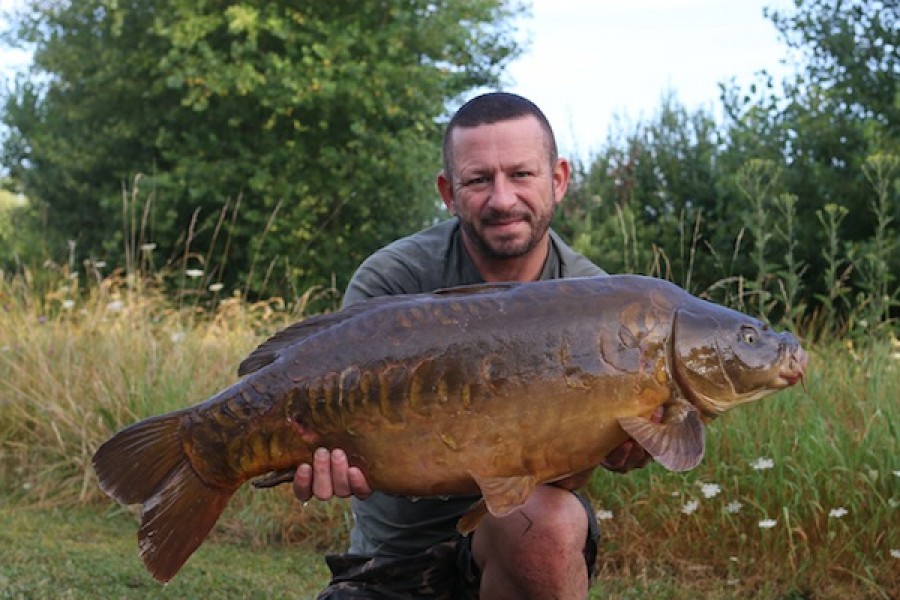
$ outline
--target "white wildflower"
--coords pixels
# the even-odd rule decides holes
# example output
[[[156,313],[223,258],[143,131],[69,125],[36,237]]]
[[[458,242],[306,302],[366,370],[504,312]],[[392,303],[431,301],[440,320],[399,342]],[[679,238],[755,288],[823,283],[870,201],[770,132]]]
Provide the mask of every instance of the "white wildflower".
[[[736,578],[731,578],[727,579],[726,584],[730,586],[736,586],[740,584],[740,580]]]
[[[829,513],[829,517],[834,518],[840,518],[846,515],[848,512],[844,507],[832,508]]]
[[[773,519],[760,520],[758,524],[759,528],[765,529],[769,529],[773,528],[777,524],[777,520]]]
[[[74,300],[68,299],[67,299],[62,302],[62,308],[66,310],[70,310],[74,307],[75,303]]]
[[[888,503],[891,508],[896,508],[900,507],[900,500],[893,498],[889,498]]]
[[[106,307],[107,311],[115,313],[123,311],[124,303],[120,300],[115,300],[108,303]]]
[[[900,470],[896,470],[894,471],[893,472],[894,476],[900,477]]]
[[[105,268],[107,265],[106,261],[100,260],[94,262],[94,266],[99,269]]]
[[[601,509],[596,511],[596,516],[597,520],[610,520],[614,518],[613,512],[609,510],[605,510]]]
[[[751,463],[752,468],[755,470],[766,470],[774,468],[774,459],[764,457],[760,457]]]
[[[890,549],[890,554],[893,558],[900,559],[900,549]]]
[[[705,498],[712,498],[718,495],[721,491],[720,485],[713,483],[707,483],[702,485],[701,490]]]
[[[210,285],[208,289],[212,292],[218,292],[222,290],[224,286],[224,284],[220,283],[217,282]]]
[[[185,339],[186,335],[185,331],[176,331],[171,334],[170,338],[172,342],[177,344],[181,342]]]
[[[743,508],[743,504],[737,500],[735,500],[728,503],[725,507],[725,511],[731,514],[735,514],[739,512]]]
[[[185,270],[185,276],[192,278],[198,278],[203,276],[204,272],[200,269],[192,269],[194,268]]]
[[[154,243],[145,243],[140,246],[140,249],[144,252],[151,252],[156,248],[156,244]]]
[[[699,507],[699,501],[695,500],[691,500],[682,506],[681,511],[683,513],[689,515],[695,512]]]

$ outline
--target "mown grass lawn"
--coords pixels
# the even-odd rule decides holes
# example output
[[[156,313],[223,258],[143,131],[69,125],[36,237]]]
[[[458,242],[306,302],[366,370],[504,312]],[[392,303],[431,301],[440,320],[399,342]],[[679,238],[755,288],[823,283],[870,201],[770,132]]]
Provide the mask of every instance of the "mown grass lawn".
[[[0,546],[3,557],[0,561],[0,598],[314,598],[316,592],[327,580],[327,570],[319,554],[300,545],[258,548],[215,539],[208,542],[190,560],[187,566],[168,585],[162,586],[147,573],[138,555],[135,518],[126,510],[99,506],[52,508],[36,508],[7,503],[0,505]]]
[[[329,577],[321,554],[302,544],[254,547],[250,544],[230,542],[214,537],[206,542],[168,585],[161,585],[146,572],[138,556],[135,534],[137,524],[131,513],[124,509],[95,506],[41,508],[18,505],[8,501],[0,504],[0,547],[4,548],[0,572],[0,598],[269,598],[313,598]],[[696,591],[682,586],[675,580],[640,578],[598,582],[592,589],[592,598],[696,598]],[[721,598],[730,597],[727,590],[722,590]]]

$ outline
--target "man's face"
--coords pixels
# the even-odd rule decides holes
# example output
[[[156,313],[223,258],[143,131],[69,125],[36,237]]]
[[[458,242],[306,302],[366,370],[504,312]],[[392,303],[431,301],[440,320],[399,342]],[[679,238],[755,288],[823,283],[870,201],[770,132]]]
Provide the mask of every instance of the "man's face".
[[[469,128],[455,128],[452,133],[452,181],[442,174],[438,179],[438,186],[447,208],[460,219],[464,235],[486,258],[511,258],[525,255],[536,246],[547,232],[555,209],[565,193],[569,176],[569,166],[565,160],[559,159],[554,166],[550,164],[548,140],[538,120],[530,115],[517,119]]]

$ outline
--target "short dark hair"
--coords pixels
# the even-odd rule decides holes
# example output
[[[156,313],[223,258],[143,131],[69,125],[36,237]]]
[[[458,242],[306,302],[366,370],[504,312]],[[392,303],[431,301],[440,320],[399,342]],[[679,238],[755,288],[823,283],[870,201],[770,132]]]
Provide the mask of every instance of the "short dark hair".
[[[451,138],[453,130],[459,127],[465,128],[496,123],[529,116],[535,116],[545,133],[551,169],[556,163],[558,156],[558,148],[552,128],[545,114],[531,101],[516,94],[505,92],[491,92],[472,98],[460,107],[450,120],[445,131],[443,142],[443,168],[445,177],[452,182],[452,166],[453,162]]]

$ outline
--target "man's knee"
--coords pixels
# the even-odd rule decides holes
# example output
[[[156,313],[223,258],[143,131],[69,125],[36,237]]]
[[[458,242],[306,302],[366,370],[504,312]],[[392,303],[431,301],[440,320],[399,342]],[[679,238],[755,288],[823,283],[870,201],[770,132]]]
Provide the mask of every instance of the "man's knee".
[[[537,488],[529,501],[522,510],[523,514],[533,521],[531,526],[535,529],[534,533],[546,542],[550,542],[562,549],[580,552],[584,544],[588,530],[588,519],[584,508],[573,492],[552,486],[545,485]]]
[[[507,517],[499,518],[488,516],[477,529],[473,541],[473,553],[477,563],[485,562],[495,552],[503,551],[501,555],[516,560],[527,560],[532,556],[545,563],[556,559],[569,560],[574,556],[581,556],[589,533],[589,520],[585,507],[576,495],[564,489],[545,485],[537,488],[524,506]]]
[[[472,555],[481,573],[481,596],[501,598],[540,597],[582,598],[587,592],[596,545],[589,504],[567,490],[550,486],[540,486],[522,508],[503,518],[486,517],[475,531],[472,540]]]

